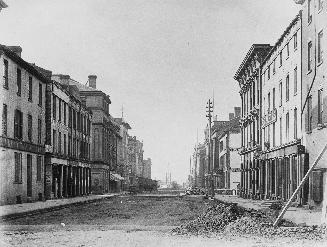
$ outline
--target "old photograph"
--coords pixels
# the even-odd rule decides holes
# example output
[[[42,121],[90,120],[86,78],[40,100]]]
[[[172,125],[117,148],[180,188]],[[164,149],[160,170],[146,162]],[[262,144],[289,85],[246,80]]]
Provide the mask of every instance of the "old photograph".
[[[327,0],[4,0],[0,0],[0,182],[0,246],[48,247],[117,246],[136,247],[187,246],[312,247],[327,246],[327,63]]]

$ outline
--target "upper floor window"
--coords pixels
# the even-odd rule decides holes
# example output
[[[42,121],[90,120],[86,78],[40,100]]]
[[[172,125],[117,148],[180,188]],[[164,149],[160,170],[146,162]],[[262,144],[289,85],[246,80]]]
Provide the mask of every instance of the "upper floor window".
[[[28,96],[28,101],[32,101],[32,92],[33,88],[32,90],[33,84],[32,86],[33,82],[32,78],[33,77],[29,76],[29,81]]]
[[[21,75],[21,71],[18,67],[17,69],[17,79],[16,77],[17,81],[17,95],[20,96],[21,96],[21,82],[22,78]]]
[[[312,6],[312,0],[308,0],[308,7],[307,5],[308,9],[308,14],[307,19],[308,17],[308,23],[311,23],[312,19],[312,15],[311,11],[312,7],[311,4]]]
[[[287,43],[286,48],[287,56],[288,58],[290,53],[289,52],[289,43]]]
[[[62,103],[60,98],[58,98],[58,121],[61,122],[61,115],[62,111],[61,113],[61,107]]]
[[[276,72],[276,59],[274,59],[273,64],[273,74],[277,73]]]
[[[278,105],[282,106],[282,94],[283,96],[282,91],[282,81],[280,81],[279,86],[280,102],[280,104]]]
[[[279,55],[280,64],[278,65],[281,67],[283,62],[282,55],[282,50]]]
[[[275,109],[275,88],[273,88],[273,109]]]
[[[52,109],[53,117],[54,121],[56,118],[56,97],[57,96],[53,95],[53,105]]]
[[[323,44],[322,46],[323,38],[323,31],[320,31],[318,34],[318,63],[322,63],[323,61]]]
[[[294,47],[294,50],[298,49],[297,48],[298,43],[297,36],[297,31],[294,35],[294,41],[293,39],[294,44],[293,42]]]
[[[310,132],[312,131],[312,96],[310,96],[308,97],[307,110],[307,131]]]
[[[28,114],[28,139],[31,143],[32,141],[32,132],[33,134],[32,125],[33,125],[32,122],[32,115]]]
[[[294,80],[294,95],[298,94],[297,93],[297,67],[295,67],[294,70],[294,76],[293,74]]]
[[[287,75],[286,80],[286,101],[289,101],[289,75]]]
[[[297,108],[295,108],[294,111],[294,139],[297,139]]]
[[[286,140],[288,143],[289,139],[289,113],[286,113]]]
[[[20,139],[24,138],[23,137],[23,113],[19,110],[15,110],[14,123],[14,137]]]
[[[7,124],[8,118],[7,105],[5,104],[3,104],[2,119],[2,134],[3,136],[7,136],[7,128],[8,122]]]
[[[42,94],[42,85],[43,84],[39,83],[39,101],[38,105],[41,106],[42,106],[43,95]]]
[[[270,80],[270,68],[271,66],[269,64],[268,69],[268,80]]]
[[[42,144],[42,123],[41,119],[38,119],[38,144]]]
[[[271,103],[270,91],[268,94],[268,100],[267,98],[268,104],[268,112],[270,112],[270,101]]]
[[[7,89],[8,89],[8,79],[9,81],[8,73],[9,63],[8,65],[8,60],[4,59],[3,61],[4,65],[3,78],[3,87]]]
[[[319,90],[318,91],[318,124],[322,124],[323,122],[323,90],[321,89]]]
[[[308,44],[308,57],[307,66],[309,73],[312,69],[312,42],[311,40]]]
[[[63,113],[64,117],[63,115],[64,119],[64,123],[66,126],[66,121],[67,123],[66,118],[67,120],[66,115],[66,111],[67,105],[64,101],[64,106],[63,104],[64,108],[64,112]]]

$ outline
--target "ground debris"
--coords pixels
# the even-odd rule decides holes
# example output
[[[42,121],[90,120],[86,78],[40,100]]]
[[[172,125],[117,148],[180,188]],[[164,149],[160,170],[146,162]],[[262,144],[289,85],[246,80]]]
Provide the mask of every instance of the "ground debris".
[[[186,223],[172,230],[172,234],[185,235],[199,235],[220,234],[231,237],[262,237],[271,239],[278,238],[287,238],[315,240],[327,240],[327,226],[296,226],[295,224],[283,221],[280,227],[274,228],[272,225],[271,217],[260,211],[252,210],[246,210],[239,207],[235,204],[230,204],[218,203],[215,205],[211,205],[200,215],[196,219]]]

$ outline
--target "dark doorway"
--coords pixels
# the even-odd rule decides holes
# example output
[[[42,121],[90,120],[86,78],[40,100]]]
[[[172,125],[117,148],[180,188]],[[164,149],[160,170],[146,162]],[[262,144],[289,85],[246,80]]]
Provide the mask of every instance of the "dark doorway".
[[[32,156],[28,154],[27,157],[27,197],[32,197]]]

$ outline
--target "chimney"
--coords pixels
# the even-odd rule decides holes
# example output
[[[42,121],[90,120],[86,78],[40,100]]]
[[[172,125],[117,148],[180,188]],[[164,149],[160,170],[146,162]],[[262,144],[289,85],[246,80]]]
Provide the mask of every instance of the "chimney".
[[[97,76],[95,75],[89,75],[88,77],[89,87],[96,89],[96,82]]]
[[[20,46],[8,46],[8,48],[18,56],[21,57],[22,49]]]
[[[234,107],[235,118],[236,117],[240,117],[241,113],[241,107]]]
[[[69,85],[70,76],[68,75],[60,75],[60,83],[63,85]]]
[[[229,120],[232,120],[234,117],[234,113],[229,113]]]

